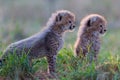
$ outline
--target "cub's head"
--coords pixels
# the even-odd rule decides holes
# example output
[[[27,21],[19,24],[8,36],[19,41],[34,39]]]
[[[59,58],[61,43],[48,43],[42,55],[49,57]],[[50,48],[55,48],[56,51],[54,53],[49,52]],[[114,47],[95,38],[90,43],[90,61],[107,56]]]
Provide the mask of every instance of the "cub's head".
[[[107,30],[106,23],[107,25],[107,23],[106,19],[102,16],[97,14],[93,14],[89,15],[82,20],[81,23],[82,26],[85,27],[85,30],[95,32],[99,32],[100,34],[104,34]]]
[[[62,30],[64,32],[68,30],[70,30],[70,31],[74,29],[75,27],[75,16],[72,12],[65,10],[61,10],[59,11],[55,12],[57,13],[53,13],[51,18],[49,19],[48,24],[49,26],[50,24],[52,28],[53,27],[57,30]]]

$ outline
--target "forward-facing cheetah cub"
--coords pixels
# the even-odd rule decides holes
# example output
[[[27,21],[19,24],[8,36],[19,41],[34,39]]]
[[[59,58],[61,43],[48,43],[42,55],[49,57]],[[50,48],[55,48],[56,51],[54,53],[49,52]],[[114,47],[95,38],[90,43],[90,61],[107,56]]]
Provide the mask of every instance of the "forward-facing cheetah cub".
[[[65,10],[61,10],[54,13],[53,13],[46,26],[46,29],[41,33],[36,34],[30,37],[19,41],[14,43],[10,44],[5,51],[3,57],[2,55],[2,59],[6,57],[9,54],[14,52],[15,51],[17,55],[21,55],[23,52],[24,50],[24,53],[28,53],[28,57],[30,60],[30,61],[35,58],[35,59],[37,58],[46,57],[48,62],[48,71],[49,73],[53,73],[55,72],[56,56],[58,52],[63,46],[63,36],[64,32],[71,30],[73,30],[75,27],[75,17],[73,13],[69,11]]]
[[[83,18],[80,24],[79,31],[78,30],[78,35],[77,39],[75,43],[75,49],[74,47],[75,56],[80,56],[81,53],[84,57],[86,54],[92,54],[92,61],[93,59],[96,60],[97,58],[97,54],[99,53],[100,47],[100,34],[104,34],[107,30],[106,25],[107,22],[103,16],[96,14],[92,14],[90,15],[86,16],[88,17]]]

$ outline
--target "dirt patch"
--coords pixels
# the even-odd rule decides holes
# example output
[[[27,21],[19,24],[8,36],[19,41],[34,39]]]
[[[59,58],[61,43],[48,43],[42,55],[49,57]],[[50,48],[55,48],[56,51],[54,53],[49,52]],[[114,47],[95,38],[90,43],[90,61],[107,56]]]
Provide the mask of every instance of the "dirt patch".
[[[39,71],[35,73],[34,76],[36,78],[40,80],[51,80],[49,79],[54,80],[60,80],[58,79],[54,76],[53,76],[50,74],[46,72],[43,72]]]
[[[5,78],[1,77],[0,76],[0,80],[5,80]]]

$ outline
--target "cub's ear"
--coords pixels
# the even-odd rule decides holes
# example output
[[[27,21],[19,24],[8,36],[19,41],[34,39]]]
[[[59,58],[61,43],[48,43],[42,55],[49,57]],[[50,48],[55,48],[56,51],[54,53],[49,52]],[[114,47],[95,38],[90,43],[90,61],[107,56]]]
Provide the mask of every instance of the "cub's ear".
[[[97,21],[97,17],[94,17],[90,18],[87,22],[87,26],[90,26],[88,27],[92,26],[93,23]]]
[[[90,28],[91,24],[90,18],[87,23],[87,27],[88,25]]]
[[[62,15],[59,13],[56,17],[56,22],[60,22],[62,19]]]

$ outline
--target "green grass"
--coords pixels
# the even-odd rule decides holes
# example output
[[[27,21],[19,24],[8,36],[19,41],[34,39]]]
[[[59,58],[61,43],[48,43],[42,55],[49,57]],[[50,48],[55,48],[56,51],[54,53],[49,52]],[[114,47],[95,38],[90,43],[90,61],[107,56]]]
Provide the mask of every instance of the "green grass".
[[[106,59],[102,58],[99,57],[98,61],[96,62],[89,63],[89,60],[87,58],[83,59],[78,58],[80,57],[75,58],[75,57],[71,55],[73,53],[68,50],[70,49],[64,51],[64,50],[61,51],[59,56],[58,57],[58,73],[59,71],[61,75],[62,74],[60,77],[61,79],[66,80],[105,80],[103,79],[108,80],[118,80],[120,79],[119,74],[120,76],[120,57],[117,55],[113,55],[108,53],[108,55],[104,58]],[[64,54],[64,55],[61,54],[65,53]],[[63,64],[60,64],[61,63]]]
[[[71,38],[73,38],[70,41],[70,37],[67,37],[66,39],[66,43],[68,43],[59,53],[57,57],[57,74],[59,79],[62,80],[120,80],[120,42],[120,38],[119,33],[120,35],[119,29],[115,29],[113,30],[108,30],[107,34],[104,36],[102,38],[101,50],[98,57],[98,61],[96,62],[89,63],[88,57],[82,59],[79,57],[74,57],[73,54],[73,47],[74,41],[76,36],[73,36],[77,34],[72,34]],[[24,73],[35,75],[33,74],[38,71],[45,72],[47,71],[47,62],[45,58],[39,59],[39,60],[37,59],[33,61],[33,65],[32,68],[30,67],[29,66],[27,58],[24,57],[26,56],[23,56],[19,59],[18,59],[17,55],[15,60],[14,57],[15,55],[14,55],[9,58],[8,59],[7,65],[3,66],[4,67],[0,69],[1,73],[0,71],[1,76],[5,76],[6,77],[8,76],[14,79],[15,80],[17,80],[16,76],[18,76],[18,72],[24,75]],[[16,70],[14,71],[10,71],[14,69]],[[1,54],[2,54],[2,50],[0,53]],[[24,70],[25,69],[27,70]],[[25,71],[27,72],[24,72]]]
[[[14,54],[9,54],[6,58],[4,62],[0,68],[0,75],[4,77],[7,77],[7,79],[14,80],[24,79],[24,78],[28,76],[31,77],[33,77],[31,75],[33,72],[32,66],[30,66],[28,58],[26,54],[24,54],[20,57],[17,56],[16,53],[12,53]]]

